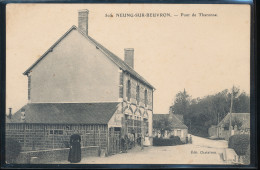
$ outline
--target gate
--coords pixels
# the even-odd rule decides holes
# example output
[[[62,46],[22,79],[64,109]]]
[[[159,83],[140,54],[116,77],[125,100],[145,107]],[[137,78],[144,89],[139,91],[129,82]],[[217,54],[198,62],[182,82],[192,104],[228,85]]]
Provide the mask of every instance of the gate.
[[[115,128],[111,127],[113,128],[109,128],[109,141],[108,154],[111,155],[116,154],[120,152],[120,140],[121,128]]]

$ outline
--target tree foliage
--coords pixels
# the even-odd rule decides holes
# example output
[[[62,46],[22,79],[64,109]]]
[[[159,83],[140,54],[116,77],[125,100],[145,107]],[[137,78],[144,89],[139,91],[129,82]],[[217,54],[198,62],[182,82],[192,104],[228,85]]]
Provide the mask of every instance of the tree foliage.
[[[177,114],[181,114],[184,115],[187,110],[189,106],[191,101],[190,102],[190,97],[187,93],[185,89],[184,90],[182,93],[180,90],[180,92],[176,94],[176,98],[174,102],[174,107],[172,107],[172,111]]]
[[[231,125],[234,127],[237,126],[238,129],[240,129],[242,125],[242,121],[239,119],[235,117],[233,118],[232,119]],[[227,128],[228,129],[230,125],[229,122],[227,122],[224,124],[224,128]]]
[[[170,108],[171,111],[178,114],[182,114],[184,118],[184,122],[189,128],[189,133],[200,136],[207,137],[208,135],[208,128],[212,125],[217,125],[227,114],[230,110],[231,102],[231,92],[227,89],[224,90],[215,94],[206,96],[202,98],[194,98],[192,99],[185,89],[177,93],[173,104]],[[249,96],[245,92],[241,92],[239,88],[234,87],[233,92],[233,102],[232,113],[246,113],[250,112],[250,100]],[[231,122],[233,123],[237,123],[240,128],[240,122]]]
[[[6,141],[5,147],[6,155],[5,154],[6,162],[9,163],[13,163],[20,153],[21,151],[21,146],[19,142],[11,138],[7,138]]]
[[[171,146],[184,144],[180,139],[180,137],[178,136],[170,136],[170,138],[168,139],[159,138],[155,137],[153,140],[153,146]]]
[[[153,128],[160,130],[161,134],[164,134],[165,130],[169,130],[168,131],[172,129],[173,128],[173,124],[172,121],[170,121],[168,117],[163,115],[164,116],[161,116],[158,120],[154,120],[153,123]]]
[[[242,156],[247,154],[246,153],[250,143],[250,136],[247,134],[242,134],[240,135],[234,135],[229,138],[228,147],[234,149],[234,150],[238,156]]]

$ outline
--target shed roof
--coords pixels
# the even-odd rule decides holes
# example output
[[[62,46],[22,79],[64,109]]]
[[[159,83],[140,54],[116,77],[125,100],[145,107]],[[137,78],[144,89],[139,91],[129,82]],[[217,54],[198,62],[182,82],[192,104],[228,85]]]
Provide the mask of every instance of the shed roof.
[[[25,75],[27,75],[40,61],[61,41],[74,29],[75,29],[83,36],[90,41],[95,44],[98,49],[102,49],[100,50],[111,60],[121,69],[124,71],[128,72],[131,75],[145,84],[153,89],[155,89],[153,86],[140,75],[131,67],[127,64],[120,58],[103,46],[91,37],[90,36],[85,34],[81,31],[75,26],[73,25],[67,32],[50,47],[38,60],[23,73]]]
[[[56,124],[107,124],[117,109],[118,103],[114,102],[112,103],[40,103],[28,104],[23,107],[14,114],[11,119],[7,119],[6,123],[24,123],[21,119],[21,110],[25,108],[25,123],[33,123]]]

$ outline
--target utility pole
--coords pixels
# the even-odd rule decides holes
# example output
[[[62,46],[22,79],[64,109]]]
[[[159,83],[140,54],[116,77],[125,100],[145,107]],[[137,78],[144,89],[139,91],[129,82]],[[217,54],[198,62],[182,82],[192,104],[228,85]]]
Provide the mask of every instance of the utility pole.
[[[233,101],[233,97],[234,85],[232,88],[231,98],[231,102],[230,113],[230,128],[229,126],[230,132],[230,137],[232,134],[232,113]]]
[[[217,136],[219,139],[219,126],[218,128],[219,124],[219,111],[217,114]]]
[[[190,132],[191,130],[191,119],[189,123],[190,123]]]

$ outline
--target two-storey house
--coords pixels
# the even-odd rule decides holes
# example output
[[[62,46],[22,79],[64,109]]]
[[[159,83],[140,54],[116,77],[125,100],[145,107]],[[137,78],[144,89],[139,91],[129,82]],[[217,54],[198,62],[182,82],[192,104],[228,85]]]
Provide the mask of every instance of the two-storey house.
[[[78,13],[78,27],[73,26],[59,39],[30,67],[23,74],[28,77],[28,103],[14,114],[11,118],[7,118],[7,136],[15,138],[21,142],[24,149],[29,150],[33,148],[39,149],[56,148],[66,147],[66,144],[69,140],[70,135],[77,133],[81,135],[82,139],[82,146],[99,146],[106,149],[111,153],[118,152],[119,148],[119,138],[130,133],[147,135],[152,139],[153,94],[155,88],[134,70],[134,49],[130,48],[125,49],[124,61],[103,46],[88,35],[88,10],[80,10]]]

